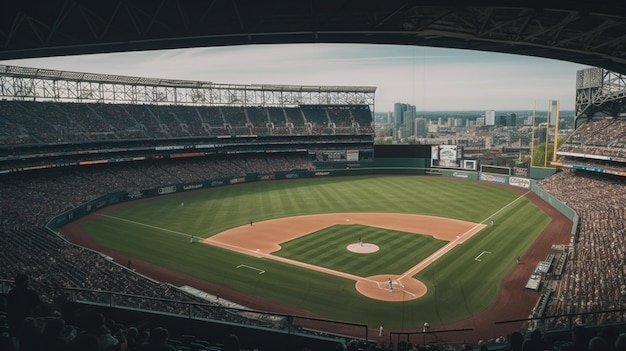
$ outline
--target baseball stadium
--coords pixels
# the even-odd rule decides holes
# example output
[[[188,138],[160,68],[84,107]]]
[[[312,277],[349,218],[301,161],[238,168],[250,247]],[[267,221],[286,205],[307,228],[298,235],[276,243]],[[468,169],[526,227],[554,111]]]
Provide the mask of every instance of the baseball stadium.
[[[626,88],[624,75],[600,67],[578,71],[576,91],[576,129],[555,152],[550,167],[507,168],[488,165],[464,154],[463,146],[452,144],[412,145],[375,145],[376,86],[247,85],[76,72],[0,65],[0,191],[1,197],[0,312],[1,350],[47,350],[46,331],[57,326],[66,343],[54,350],[81,350],[88,334],[96,330],[121,349],[144,350],[130,341],[141,336],[161,335],[173,350],[213,351],[230,350],[234,337],[241,350],[419,350],[510,350],[557,349],[583,341],[583,350],[592,350],[593,341],[623,346],[626,321],[626,116],[623,105]],[[28,287],[37,292],[37,305],[16,324],[14,292]]]

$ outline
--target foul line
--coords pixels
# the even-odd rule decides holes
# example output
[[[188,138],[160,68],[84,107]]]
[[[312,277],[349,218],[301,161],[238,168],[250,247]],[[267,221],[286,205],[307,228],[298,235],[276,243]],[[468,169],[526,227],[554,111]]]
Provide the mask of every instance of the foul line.
[[[529,190],[512,201],[508,204],[503,207],[497,211],[493,213],[493,214],[486,218],[481,222],[480,221],[481,224],[492,218],[502,211],[504,210],[519,200],[523,198],[529,193],[532,192]]]
[[[183,236],[189,237],[193,236],[189,234],[163,228],[150,225],[130,220],[118,217],[103,214],[102,217],[106,217],[115,219],[126,222],[131,223],[142,226],[148,227],[154,229],[168,232]]]
[[[451,250],[457,245],[462,244],[465,236],[469,234],[474,235],[480,230],[476,230],[481,226],[484,227],[485,226],[484,222],[496,215],[516,202],[525,196],[532,191],[528,191],[521,195],[488,217],[484,220],[482,222],[478,223],[461,235],[454,240],[450,242],[437,251],[402,274],[398,279],[402,279],[408,276],[412,276],[418,273],[440,257],[444,255]]]

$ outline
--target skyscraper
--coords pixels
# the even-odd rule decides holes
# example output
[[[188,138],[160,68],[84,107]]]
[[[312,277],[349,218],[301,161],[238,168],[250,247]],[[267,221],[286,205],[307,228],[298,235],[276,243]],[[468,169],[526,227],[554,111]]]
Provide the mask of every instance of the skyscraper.
[[[414,134],[414,127],[413,122],[416,117],[416,107],[413,105],[402,103],[394,103],[394,111],[395,125],[398,130],[400,136],[405,137]]]
[[[485,125],[492,126],[494,126],[496,121],[495,120],[495,110],[487,110],[485,113]]]
[[[515,113],[512,113],[508,116],[506,125],[509,126],[516,126],[517,124],[517,117]]]
[[[424,118],[416,118],[414,121],[414,132],[415,130],[414,136],[419,137],[426,137],[428,133],[428,129],[427,120]]]

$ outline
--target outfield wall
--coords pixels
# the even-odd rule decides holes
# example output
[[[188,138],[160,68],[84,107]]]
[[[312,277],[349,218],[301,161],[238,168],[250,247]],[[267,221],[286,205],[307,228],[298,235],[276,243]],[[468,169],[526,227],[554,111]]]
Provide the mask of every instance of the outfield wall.
[[[578,227],[579,221],[579,217],[575,211],[557,198],[550,194],[546,191],[537,185],[533,179],[531,190],[535,193],[541,198],[564,215],[565,216],[572,221],[571,235],[576,238]]]

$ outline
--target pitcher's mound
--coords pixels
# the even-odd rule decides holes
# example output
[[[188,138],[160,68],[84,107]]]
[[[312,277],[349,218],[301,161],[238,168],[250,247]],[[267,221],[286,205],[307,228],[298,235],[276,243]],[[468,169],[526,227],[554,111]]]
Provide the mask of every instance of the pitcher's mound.
[[[364,243],[362,244],[358,243],[354,243],[356,244],[351,244],[347,246],[347,249],[352,252],[359,253],[371,253],[379,251],[379,247],[377,245],[369,243]]]
[[[379,275],[377,276],[373,276],[357,281],[356,286],[356,290],[363,295],[373,299],[384,301],[407,301],[417,299],[425,295],[427,291],[426,285],[420,281],[410,277],[405,277],[399,280],[399,276],[391,275]],[[392,288],[390,291],[388,284],[388,279],[392,279]]]

